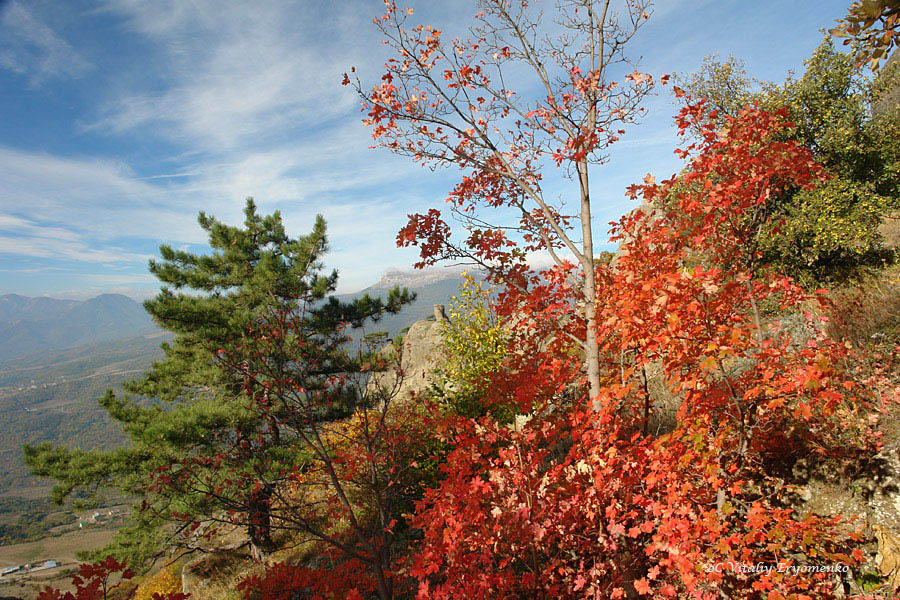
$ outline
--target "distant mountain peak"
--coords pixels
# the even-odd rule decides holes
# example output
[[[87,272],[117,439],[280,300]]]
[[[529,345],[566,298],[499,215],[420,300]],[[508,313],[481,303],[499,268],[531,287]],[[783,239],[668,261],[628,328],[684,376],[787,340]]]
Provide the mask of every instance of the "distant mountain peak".
[[[338,295],[339,298],[345,301],[360,297],[364,294],[383,298],[393,286],[405,287],[417,294],[416,300],[404,307],[400,313],[395,315],[387,314],[375,323],[368,324],[367,332],[382,331],[393,337],[417,321],[425,319],[434,313],[434,305],[448,303],[450,297],[458,293],[459,287],[463,280],[461,275],[465,270],[476,271],[470,267],[456,266],[452,267],[436,267],[420,270],[411,270],[391,269],[386,271],[377,283],[358,292]]]
[[[435,267],[419,270],[390,269],[385,272],[379,281],[374,287],[391,287],[396,285],[407,286],[425,285],[444,280],[454,279],[458,279],[467,268],[462,266],[454,266],[450,267]],[[474,270],[471,266],[468,270]]]
[[[85,303],[124,304],[129,305],[135,304],[140,306],[140,303],[128,296],[116,293],[105,293],[83,301]]]

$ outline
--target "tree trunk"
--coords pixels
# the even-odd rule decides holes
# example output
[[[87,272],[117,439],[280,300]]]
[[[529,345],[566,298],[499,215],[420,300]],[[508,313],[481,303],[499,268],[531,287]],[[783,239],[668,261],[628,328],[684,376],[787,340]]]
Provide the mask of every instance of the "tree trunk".
[[[391,583],[386,575],[385,571],[378,562],[378,558],[375,557],[376,564],[374,566],[374,571],[378,596],[380,600],[392,600],[393,596]]]
[[[582,228],[582,266],[584,271],[583,294],[585,304],[584,313],[586,324],[586,331],[584,344],[585,356],[585,363],[590,397],[595,411],[600,409],[599,395],[601,388],[600,378],[599,349],[597,337],[595,265],[593,251],[590,197],[587,165],[584,161],[578,165],[581,198],[580,217]]]
[[[270,510],[273,491],[269,484],[265,484],[259,491],[251,493],[248,505],[248,535],[250,539],[252,558],[261,563],[266,556],[275,550],[275,545],[271,537],[271,514]]]

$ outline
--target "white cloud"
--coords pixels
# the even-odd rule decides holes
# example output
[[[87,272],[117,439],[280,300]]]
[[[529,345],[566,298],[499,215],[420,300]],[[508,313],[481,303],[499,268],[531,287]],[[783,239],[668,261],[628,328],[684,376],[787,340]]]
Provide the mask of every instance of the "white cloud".
[[[11,215],[0,215],[0,255],[5,254],[25,257],[107,264],[145,262],[149,259],[149,255],[133,253],[117,247],[101,248],[91,244],[79,233],[58,226],[43,224]]]
[[[75,238],[104,242],[129,237],[203,242],[193,223],[193,210],[178,206],[167,196],[166,188],[152,185],[137,178],[124,165],[106,160],[65,158],[45,154],[0,147],[0,206],[5,216],[0,225],[26,227],[25,233],[34,233],[34,228],[42,228],[45,237],[71,240]]]
[[[92,64],[68,43],[54,32],[35,12],[19,2],[13,1],[0,8],[0,66],[26,77],[32,85],[38,85],[54,78],[83,76],[92,69]]]
[[[430,175],[407,160],[371,150],[369,132],[361,125],[356,95],[339,85],[341,72],[356,64],[375,76],[381,61],[370,50],[380,47],[370,20],[381,8],[333,4],[269,2],[246,3],[199,0],[195,2],[108,2],[103,10],[121,19],[126,30],[150,43],[145,80],[126,78],[112,88],[96,119],[82,121],[82,133],[162,139],[182,149],[168,173],[137,178],[120,164],[83,161],[59,181],[86,171],[101,180],[100,189],[122,187],[131,203],[144,198],[144,205],[113,210],[109,229],[132,235],[135,221],[145,238],[160,233],[165,241],[203,242],[193,216],[201,209],[229,222],[238,222],[244,196],[254,196],[263,211],[282,209],[290,231],[302,234],[318,211],[329,219],[333,251],[328,261],[342,270],[344,285],[364,285],[379,277],[382,270],[406,262],[410,257],[395,248],[394,236],[410,211],[423,202],[421,186],[410,182]],[[50,211],[71,223],[97,224],[54,201]],[[171,213],[164,228],[147,208]],[[381,186],[376,200],[359,196]],[[89,212],[100,211],[87,199]],[[78,185],[62,184],[69,192]],[[33,195],[46,199],[45,190]]]
[[[339,85],[341,72],[347,69],[353,57],[345,51],[346,31],[330,30],[335,24],[321,21],[324,16],[342,12],[333,6],[325,10],[319,3],[290,3],[275,1],[248,3],[205,0],[189,3],[174,0],[154,2],[110,2],[106,9],[124,18],[127,26],[147,39],[158,54],[152,63],[168,81],[163,91],[121,89],[91,128],[121,133],[144,127],[155,127],[173,139],[214,153],[257,146],[272,138],[282,138],[288,130],[314,127],[355,107],[356,99]]]

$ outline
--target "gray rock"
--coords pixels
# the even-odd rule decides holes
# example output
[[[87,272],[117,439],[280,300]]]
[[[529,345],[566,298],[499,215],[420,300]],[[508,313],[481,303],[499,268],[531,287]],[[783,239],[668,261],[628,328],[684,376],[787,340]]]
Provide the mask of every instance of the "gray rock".
[[[394,399],[405,400],[426,392],[430,388],[435,370],[441,362],[442,324],[446,321],[426,320],[414,323],[402,339],[399,361],[400,369],[393,368],[385,372],[375,374],[368,383],[370,392],[377,386],[394,391]],[[385,347],[384,352],[394,352],[393,344]],[[437,305],[434,313],[439,311]]]

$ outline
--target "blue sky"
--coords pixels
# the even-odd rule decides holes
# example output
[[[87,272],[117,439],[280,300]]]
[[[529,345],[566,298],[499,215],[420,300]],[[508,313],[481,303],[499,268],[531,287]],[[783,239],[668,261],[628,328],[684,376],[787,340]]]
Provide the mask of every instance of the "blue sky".
[[[0,291],[82,298],[113,290],[142,298],[156,288],[145,267],[161,243],[202,251],[204,238],[195,220],[200,210],[237,223],[245,196],[254,196],[263,211],[281,210],[292,233],[304,232],[319,211],[329,220],[332,250],[327,262],[341,271],[341,291],[353,291],[374,283],[387,268],[409,268],[416,251],[396,249],[393,238],[409,213],[441,205],[457,173],[427,171],[400,157],[372,149],[351,89],[340,86],[341,73],[355,65],[364,81],[376,81],[385,53],[370,19],[380,13],[381,1],[321,0],[298,1],[162,0],[76,1],[0,0]],[[821,32],[845,12],[849,0],[759,1],[658,0],[653,17],[632,48],[646,72],[656,74],[693,72],[706,54],[738,55],[758,79],[782,80],[789,70],[802,71],[802,62],[821,40]],[[597,231],[633,205],[623,197],[625,187],[649,173],[666,177],[678,169],[671,119],[676,107],[665,93],[647,103],[650,115],[615,147],[613,160],[593,175]],[[475,11],[470,1],[412,2],[416,20],[458,31]]]

